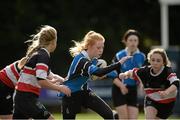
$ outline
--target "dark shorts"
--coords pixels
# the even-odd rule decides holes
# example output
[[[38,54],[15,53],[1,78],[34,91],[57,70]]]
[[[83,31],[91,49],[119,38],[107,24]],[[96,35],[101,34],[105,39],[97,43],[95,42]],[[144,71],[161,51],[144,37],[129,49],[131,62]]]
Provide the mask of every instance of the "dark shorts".
[[[48,119],[51,114],[47,111],[45,107],[39,102],[38,97],[38,96],[32,93],[26,92],[24,92],[16,91],[15,96],[14,102],[15,102],[14,110],[13,119],[26,119],[30,118],[37,119]]]
[[[81,112],[81,107],[88,108],[89,108],[94,111],[98,114],[105,119],[113,119],[113,113],[111,109],[108,104],[107,104],[99,97],[96,94],[89,90],[83,90],[85,91],[80,91],[72,93],[71,96],[71,97],[64,96],[62,100],[62,107],[63,115],[63,119],[74,119],[77,113]]]
[[[11,88],[7,86],[0,80],[0,115],[8,115],[12,114],[13,110],[13,97],[14,89]]]
[[[125,104],[129,106],[133,106],[136,107],[138,106],[137,101],[137,87],[135,86],[127,86],[128,90],[128,93],[125,95],[123,95],[120,89],[120,88],[113,84],[112,89],[112,98],[114,107],[119,107],[117,106],[125,105]]]
[[[146,106],[144,107],[151,106],[157,109],[158,113],[157,112],[157,117],[161,118],[162,119],[166,119],[172,114],[173,110],[173,109],[175,102],[167,103],[165,104],[159,103],[155,101],[154,101],[148,97],[146,97],[145,100],[144,104],[145,102],[144,106]]]

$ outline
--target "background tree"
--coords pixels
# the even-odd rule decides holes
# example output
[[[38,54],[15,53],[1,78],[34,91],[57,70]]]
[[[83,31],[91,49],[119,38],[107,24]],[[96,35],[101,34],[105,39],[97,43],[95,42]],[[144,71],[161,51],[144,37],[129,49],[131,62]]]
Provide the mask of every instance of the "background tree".
[[[35,33],[34,29],[38,26],[47,24],[53,26],[57,29],[58,33],[58,44],[57,49],[53,56],[53,63],[52,67],[54,72],[66,75],[69,65],[72,59],[69,54],[68,50],[72,45],[71,40],[81,40],[84,34],[90,30],[94,30],[103,34],[106,39],[106,45],[104,53],[103,58],[110,62],[115,52],[123,48],[121,41],[122,35],[126,30],[130,28],[137,29],[142,35],[143,40],[140,44],[140,48],[143,52],[147,53],[152,45],[160,45],[160,6],[157,0],[113,0],[73,0],[69,1],[65,0],[54,0],[50,1],[38,0],[0,0],[0,24],[1,28],[0,33],[1,40],[0,49],[1,53],[0,68],[25,55],[25,51],[27,47],[24,43],[29,37],[31,34]],[[170,6],[169,13],[170,27],[170,45],[180,45],[178,30],[180,18],[180,6]]]

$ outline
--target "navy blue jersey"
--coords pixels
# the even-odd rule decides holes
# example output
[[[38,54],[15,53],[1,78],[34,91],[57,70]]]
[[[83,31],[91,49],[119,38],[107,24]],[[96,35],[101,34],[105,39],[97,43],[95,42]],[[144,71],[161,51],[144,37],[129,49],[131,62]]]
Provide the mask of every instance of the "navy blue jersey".
[[[20,91],[29,92],[30,92],[34,93],[38,95],[40,94],[40,90],[41,86],[38,84],[38,80],[46,80],[49,73],[50,67],[49,69],[50,63],[50,55],[48,51],[44,48],[43,48],[41,49],[40,49],[35,53],[30,58],[25,65],[21,72],[20,77],[18,81],[16,89]]]
[[[86,51],[82,51],[81,53],[74,57],[73,61],[72,62],[68,72],[67,81],[64,82],[64,84],[70,88],[72,92],[81,91],[79,90],[88,89],[88,87],[87,82],[91,75],[102,76],[116,69],[120,66],[120,63],[118,62],[104,68],[100,68],[96,66],[97,61],[95,59],[91,60],[90,60],[88,55]],[[87,87],[85,88],[84,88],[84,84]]]
[[[138,68],[142,67],[142,66],[144,63],[146,58],[145,57],[144,53],[143,53],[138,50],[136,51],[132,54],[133,57],[124,62],[119,69],[119,72],[125,72],[134,68]],[[114,60],[115,62],[118,61],[123,57],[127,56],[128,54],[128,52],[125,48],[124,50],[120,50],[122,51],[117,52]],[[129,78],[129,79],[122,80],[124,81],[122,82],[128,86],[132,86],[136,85],[136,81]]]
[[[170,87],[173,83],[178,82],[179,82],[179,80],[176,75],[176,73],[174,73],[171,67],[166,67],[168,66],[162,67],[162,68],[159,73],[155,74],[153,73],[152,68],[151,66],[147,66],[139,68],[134,68],[133,71],[133,78],[137,81],[142,82],[142,83],[144,86],[145,91],[147,96],[153,100],[158,102],[161,103],[168,103],[174,101],[175,101],[177,93],[177,89],[176,92],[171,93],[165,97],[162,98],[159,94],[158,91],[162,91]]]

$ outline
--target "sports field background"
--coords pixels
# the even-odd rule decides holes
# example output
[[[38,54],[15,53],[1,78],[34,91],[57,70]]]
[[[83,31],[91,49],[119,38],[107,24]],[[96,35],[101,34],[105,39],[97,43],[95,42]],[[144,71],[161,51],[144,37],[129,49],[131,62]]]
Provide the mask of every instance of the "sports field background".
[[[103,118],[94,112],[91,112],[87,113],[83,113],[77,114],[76,119],[77,120],[103,120]],[[56,120],[62,120],[62,114],[58,113],[53,113],[54,116]],[[180,120],[180,117],[171,116],[168,120]],[[145,119],[144,114],[145,113],[140,113],[138,119]]]
[[[88,113],[83,113],[77,114],[76,120],[103,120],[103,118],[96,113],[95,112],[92,112]],[[60,119],[61,120],[62,118],[62,114],[56,113],[53,114],[56,120]],[[144,114],[140,114],[138,118],[139,119],[144,119]]]
[[[23,41],[30,39],[30,35],[35,33],[36,29],[42,25],[50,25],[56,28],[58,35],[58,44],[55,52],[52,56],[52,71],[64,77],[65,77],[68,71],[69,65],[71,63],[72,59],[68,51],[72,44],[71,40],[81,40],[85,34],[90,30],[94,30],[102,34],[106,39],[104,52],[102,58],[110,63],[116,52],[125,47],[120,41],[125,31],[130,28],[138,30],[141,34],[140,50],[147,54],[152,46],[157,46],[161,45],[161,11],[159,0],[94,0],[88,1],[82,0],[80,3],[75,0],[68,1],[64,0],[45,1],[37,0],[32,1],[18,0],[11,1],[5,0],[0,0],[0,9],[1,17],[0,21],[1,31],[0,30],[1,40],[0,48],[1,54],[0,67],[1,69],[15,60],[19,59],[24,56],[27,46]],[[180,33],[179,29],[180,25],[180,5],[171,5],[169,8],[169,14],[168,18],[169,24],[169,45],[171,47],[167,49],[168,56],[172,64],[173,69],[177,74],[180,79]],[[99,85],[97,80],[92,88],[101,98],[110,99],[111,101],[110,86],[108,87],[110,81],[101,81],[105,83]],[[93,112],[88,112],[77,115],[77,120],[102,120],[102,118],[97,114]],[[58,101],[57,94],[54,92],[49,92],[43,91],[40,97],[47,102]],[[55,106],[57,107],[52,106],[53,110],[47,108],[54,115],[56,120],[62,120],[62,115],[58,111],[59,101]],[[170,119],[180,119],[180,98],[178,102],[175,106],[179,118],[170,117]],[[139,119],[144,119],[144,113],[140,113]]]

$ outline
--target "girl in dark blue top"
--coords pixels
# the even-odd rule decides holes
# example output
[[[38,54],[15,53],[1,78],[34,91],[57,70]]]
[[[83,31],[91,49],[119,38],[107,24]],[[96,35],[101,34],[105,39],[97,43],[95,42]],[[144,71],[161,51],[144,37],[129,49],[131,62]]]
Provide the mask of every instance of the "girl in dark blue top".
[[[112,97],[114,106],[116,109],[118,113],[119,117],[119,119],[137,119],[138,115],[137,98],[137,82],[132,79],[129,78],[122,81],[114,81],[114,83],[112,87]],[[122,64],[118,71],[120,72],[124,72],[134,68],[136,67],[137,68],[141,67],[144,63],[145,59],[145,57],[144,53],[140,52],[140,51],[138,48],[140,37],[139,33],[135,30],[130,29],[124,34],[122,42],[125,44],[126,48],[117,52],[115,55],[115,59],[114,60],[115,62],[119,61],[122,57],[128,56],[132,56],[133,57]]]
[[[89,31],[81,42],[75,42],[74,40],[75,46],[69,49],[71,54],[74,58],[69,69],[67,79],[64,83],[64,85],[68,86],[71,90],[71,96],[69,96],[63,95],[62,101],[63,115],[63,119],[75,119],[77,113],[81,112],[81,107],[89,108],[96,112],[100,115],[105,119],[113,119],[113,113],[110,107],[98,96],[89,89],[88,86],[87,82],[89,78],[93,75],[100,76],[100,77],[120,67],[121,64],[125,61],[131,57],[124,57],[120,60],[119,61],[104,68],[98,68],[95,63],[95,59],[101,57],[101,56],[103,52],[105,39],[102,35],[93,31]]]

